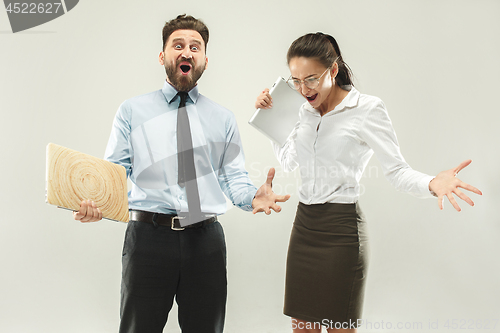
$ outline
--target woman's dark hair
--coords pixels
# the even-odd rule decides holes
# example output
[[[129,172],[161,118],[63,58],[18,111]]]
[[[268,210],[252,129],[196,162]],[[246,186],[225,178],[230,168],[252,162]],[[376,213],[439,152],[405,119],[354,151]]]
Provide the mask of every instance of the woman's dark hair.
[[[205,52],[206,50],[209,38],[209,31],[206,25],[200,20],[194,18],[194,17],[184,14],[176,17],[176,18],[169,21],[165,23],[162,33],[163,37],[163,50],[164,50],[169,37],[175,30],[185,29],[197,31],[201,36],[205,44]]]
[[[349,66],[344,62],[338,45],[334,37],[320,32],[316,33],[310,33],[296,39],[291,45],[287,54],[287,61],[288,65],[292,58],[297,57],[314,58],[326,67],[328,68],[332,66],[336,60],[338,64],[338,73],[335,79],[338,86],[353,85],[352,80],[352,72]]]

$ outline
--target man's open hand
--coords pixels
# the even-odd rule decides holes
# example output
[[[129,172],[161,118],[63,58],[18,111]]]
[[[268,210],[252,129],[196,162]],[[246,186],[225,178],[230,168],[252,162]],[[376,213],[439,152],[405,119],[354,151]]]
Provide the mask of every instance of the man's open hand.
[[[264,211],[266,215],[271,214],[271,209],[277,212],[281,212],[281,207],[275,203],[277,202],[286,202],[290,198],[289,194],[283,196],[281,195],[276,195],[272,190],[272,181],[274,177],[275,173],[275,169],[271,168],[268,173],[267,179],[265,183],[259,188],[252,202],[253,214]]]

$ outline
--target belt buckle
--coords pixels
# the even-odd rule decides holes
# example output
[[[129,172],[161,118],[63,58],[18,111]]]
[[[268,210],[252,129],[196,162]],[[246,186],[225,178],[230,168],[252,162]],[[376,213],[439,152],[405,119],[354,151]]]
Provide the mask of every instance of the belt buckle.
[[[182,216],[174,216],[171,220],[171,228],[172,230],[181,231],[186,229],[184,227],[176,228],[175,225],[175,219],[180,220],[186,218]]]

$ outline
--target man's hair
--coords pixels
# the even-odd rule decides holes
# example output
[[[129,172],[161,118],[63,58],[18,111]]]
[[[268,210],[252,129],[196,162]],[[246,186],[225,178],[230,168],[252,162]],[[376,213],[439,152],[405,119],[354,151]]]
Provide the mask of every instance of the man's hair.
[[[176,30],[185,29],[197,31],[201,36],[204,42],[206,51],[207,46],[209,38],[209,31],[206,25],[200,20],[194,18],[194,17],[183,14],[165,23],[163,30],[163,50],[164,50],[168,40],[169,36]]]

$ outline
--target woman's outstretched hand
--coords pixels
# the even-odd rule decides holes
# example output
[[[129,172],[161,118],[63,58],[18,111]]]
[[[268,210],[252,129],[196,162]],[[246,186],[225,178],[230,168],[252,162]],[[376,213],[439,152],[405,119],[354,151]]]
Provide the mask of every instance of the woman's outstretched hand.
[[[438,198],[438,204],[440,209],[442,210],[444,197],[446,196],[450,202],[457,211],[462,211],[455,199],[453,193],[473,207],[474,206],[474,202],[458,188],[462,188],[480,195],[482,195],[481,191],[473,186],[463,182],[456,177],[458,173],[472,162],[472,160],[467,160],[459,164],[456,168],[455,168],[440,172],[429,184],[429,188]]]

